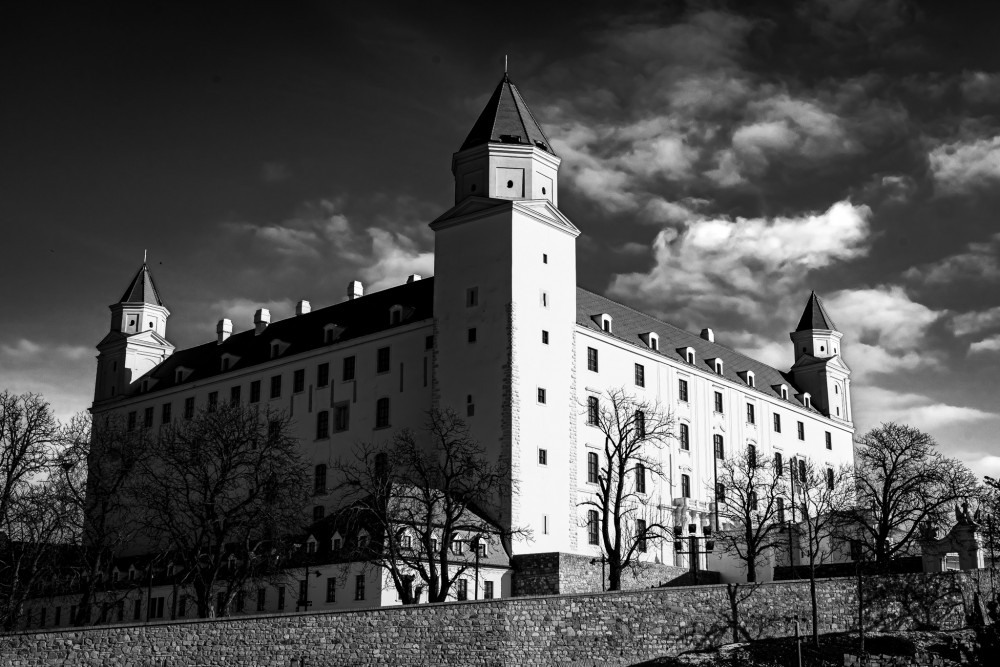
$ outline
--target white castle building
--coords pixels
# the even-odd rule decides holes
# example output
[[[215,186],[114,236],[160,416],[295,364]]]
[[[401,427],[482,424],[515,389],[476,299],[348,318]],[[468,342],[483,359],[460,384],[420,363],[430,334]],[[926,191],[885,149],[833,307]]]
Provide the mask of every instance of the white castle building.
[[[320,472],[358,441],[384,440],[401,427],[420,428],[432,407],[451,407],[464,416],[478,440],[493,455],[507,460],[518,490],[503,501],[506,520],[532,531],[534,540],[514,543],[515,554],[556,552],[592,556],[601,554],[582,504],[595,494],[594,463],[604,437],[588,420],[587,400],[615,387],[664,405],[675,415],[677,435],[661,450],[665,479],[648,479],[647,498],[665,524],[702,526],[710,521],[715,443],[721,438],[728,453],[753,444],[761,456],[805,457],[833,468],[854,461],[849,370],[842,360],[841,336],[817,297],[811,294],[791,338],[788,370],[775,369],[716,342],[709,328],[696,335],[576,285],[576,242],[580,232],[559,209],[559,159],[513,83],[505,74],[452,162],[455,185],[454,205],[429,224],[435,235],[435,274],[369,295],[354,281],[344,302],[314,310],[301,300],[293,317],[271,323],[268,310],[257,310],[252,328],[236,332],[230,320],[220,320],[215,341],[177,351],[166,336],[169,312],[145,264],[112,309],[110,333],[100,342],[93,414],[124,413],[141,429],[184,418],[217,401],[248,401],[291,413],[304,454]],[[669,540],[651,546],[645,557],[662,563],[685,564]],[[315,516],[334,509],[332,496],[315,495]]]

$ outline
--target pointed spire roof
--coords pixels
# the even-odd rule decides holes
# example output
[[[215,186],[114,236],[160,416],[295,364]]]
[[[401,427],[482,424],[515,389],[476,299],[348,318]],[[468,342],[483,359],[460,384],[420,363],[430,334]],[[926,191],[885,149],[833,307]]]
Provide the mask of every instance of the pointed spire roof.
[[[160,306],[164,306],[156,289],[150,272],[145,261],[127,288],[118,303],[135,303],[142,302]]]
[[[825,310],[820,299],[813,290],[811,293],[799,322],[795,331],[814,330],[836,330],[836,326]]]
[[[550,154],[555,155],[550,143],[529,110],[517,88],[505,73],[460,149],[461,151],[488,143],[518,143],[536,146]]]

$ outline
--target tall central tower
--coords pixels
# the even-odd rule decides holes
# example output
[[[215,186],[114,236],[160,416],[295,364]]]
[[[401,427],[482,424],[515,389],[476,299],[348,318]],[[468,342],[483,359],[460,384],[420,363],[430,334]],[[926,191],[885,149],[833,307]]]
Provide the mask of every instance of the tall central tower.
[[[517,552],[574,551],[577,528],[574,433],[577,413],[573,375],[574,328],[576,317],[576,271],[575,240],[580,231],[556,208],[559,160],[514,84],[505,73],[451,164],[455,178],[455,206],[430,224],[435,234],[436,406],[452,408],[465,417],[477,441],[509,470],[514,491],[499,493],[492,511],[501,524],[531,529],[533,541],[514,545]]]

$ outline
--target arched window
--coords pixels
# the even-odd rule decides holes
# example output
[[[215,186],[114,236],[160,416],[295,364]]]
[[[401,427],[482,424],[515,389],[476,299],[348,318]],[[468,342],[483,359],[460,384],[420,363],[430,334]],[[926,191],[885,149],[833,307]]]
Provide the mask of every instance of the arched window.
[[[322,494],[326,493],[327,475],[327,466],[324,464],[319,464],[315,466],[314,479],[314,493],[318,494]]]

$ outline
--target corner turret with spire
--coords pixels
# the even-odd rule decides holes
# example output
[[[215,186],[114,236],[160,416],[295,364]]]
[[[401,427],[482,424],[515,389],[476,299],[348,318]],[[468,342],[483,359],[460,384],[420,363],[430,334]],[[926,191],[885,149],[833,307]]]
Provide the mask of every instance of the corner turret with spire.
[[[795,364],[790,368],[795,384],[808,393],[811,405],[831,418],[852,422],[850,394],[850,368],[843,362],[841,340],[844,334],[839,331],[815,292],[811,292],[795,331],[789,334],[794,347]]]
[[[453,156],[452,169],[455,179],[455,204],[473,196],[501,199],[520,199],[547,200],[558,207],[558,169],[561,160],[555,153],[547,137],[529,110],[516,86],[505,72],[461,147]]]
[[[98,345],[98,368],[95,392],[95,403],[127,395],[135,380],[146,373],[169,356],[175,349],[166,338],[166,327],[169,311],[162,301],[144,257],[143,263],[119,300],[109,307],[111,314],[110,331]]]

